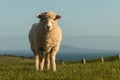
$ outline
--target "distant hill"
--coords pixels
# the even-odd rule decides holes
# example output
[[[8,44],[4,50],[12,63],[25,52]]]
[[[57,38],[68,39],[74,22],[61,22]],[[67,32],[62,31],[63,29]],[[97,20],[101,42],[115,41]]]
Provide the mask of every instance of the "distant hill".
[[[69,46],[63,45],[60,47],[60,49],[59,53],[109,53],[114,52],[112,53],[116,52],[120,52],[119,50],[111,50],[97,49],[93,49],[81,48]]]
[[[107,50],[105,49],[112,50],[120,50],[120,36],[64,36],[62,41],[62,45],[68,45],[68,47],[71,46],[79,48],[83,48],[87,49],[85,48],[92,49],[103,49]],[[28,36],[24,37],[18,36],[11,36],[7,37],[0,37],[0,50],[23,50],[30,49],[29,40],[28,41]]]
[[[60,50],[57,55],[57,59],[60,60],[78,60],[84,58],[95,58],[103,56],[108,56],[115,55],[120,53],[120,51],[112,50],[106,50],[92,49],[79,48],[68,46],[64,46],[66,45],[62,46],[61,45]],[[0,53],[2,55],[11,55],[20,56],[24,56],[28,57],[33,56],[33,54],[31,50],[1,50]]]
[[[67,37],[63,37],[62,45],[63,43],[63,45],[67,45],[76,47],[81,48],[96,49],[103,49],[107,50],[105,49],[112,50],[120,50],[120,36],[65,36]]]

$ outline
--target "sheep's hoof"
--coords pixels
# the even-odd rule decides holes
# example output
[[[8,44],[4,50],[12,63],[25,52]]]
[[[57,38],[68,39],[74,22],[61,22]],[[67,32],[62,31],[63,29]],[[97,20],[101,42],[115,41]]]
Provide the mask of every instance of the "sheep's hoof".
[[[39,69],[36,69],[36,71],[39,71]]]
[[[56,72],[56,70],[51,70],[54,72]]]

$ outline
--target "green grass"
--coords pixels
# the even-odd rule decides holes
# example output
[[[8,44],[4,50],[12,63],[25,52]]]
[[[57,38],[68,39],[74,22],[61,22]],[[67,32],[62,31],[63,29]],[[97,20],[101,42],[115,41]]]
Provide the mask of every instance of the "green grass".
[[[62,65],[62,62],[57,62],[57,71],[55,72],[50,71],[46,71],[46,70],[42,72],[38,71],[35,70],[34,64],[34,60],[17,58],[15,57],[5,57],[1,56],[0,59],[0,80],[120,80],[120,61],[116,60],[117,61],[108,61],[103,64],[98,61],[94,62],[90,62],[86,64],[84,64],[77,62],[65,62],[65,65]]]

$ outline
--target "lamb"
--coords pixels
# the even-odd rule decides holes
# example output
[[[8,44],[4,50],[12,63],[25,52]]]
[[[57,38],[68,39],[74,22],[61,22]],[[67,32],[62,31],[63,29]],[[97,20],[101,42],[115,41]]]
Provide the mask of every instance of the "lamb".
[[[56,61],[56,55],[59,50],[60,45],[62,38],[62,31],[60,27],[59,27],[57,23],[57,19],[60,19],[61,17],[61,16],[56,14],[51,11],[46,11],[48,12],[44,12],[40,14],[40,13],[35,16],[41,20],[37,23],[34,23],[29,33],[29,39],[32,52],[33,51],[35,59],[35,63],[36,69],[37,70],[41,69],[39,70],[43,71],[44,65],[45,62],[45,66],[48,71],[50,68],[50,63],[52,67],[52,71],[55,72],[56,70],[56,64],[55,59]]]

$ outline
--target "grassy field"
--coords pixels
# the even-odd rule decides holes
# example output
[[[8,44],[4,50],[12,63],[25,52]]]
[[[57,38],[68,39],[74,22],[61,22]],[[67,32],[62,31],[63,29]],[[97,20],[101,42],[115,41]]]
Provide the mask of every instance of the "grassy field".
[[[83,64],[79,62],[65,62],[65,65],[62,65],[62,62],[57,62],[57,71],[53,73],[50,69],[50,71],[46,71],[40,72],[41,71],[36,71],[34,65],[34,60],[32,59],[23,59],[15,57],[1,56],[0,57],[0,80],[120,80],[120,61],[118,60],[112,61],[108,61],[103,64],[98,61],[88,62],[90,63],[84,64]]]

